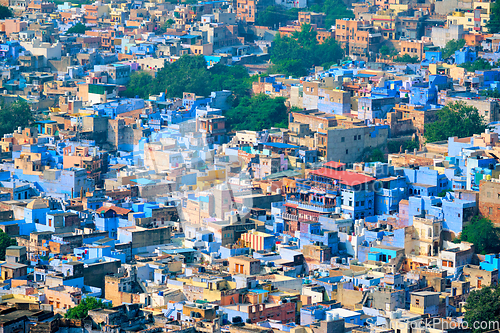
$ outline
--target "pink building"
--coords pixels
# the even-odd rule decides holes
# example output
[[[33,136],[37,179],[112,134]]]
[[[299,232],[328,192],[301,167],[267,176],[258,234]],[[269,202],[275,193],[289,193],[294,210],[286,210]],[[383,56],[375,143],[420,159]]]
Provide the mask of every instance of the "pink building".
[[[6,34],[7,38],[8,36],[9,38],[12,33],[17,33],[26,30],[27,30],[28,23],[19,19],[6,19],[4,22],[4,30]]]

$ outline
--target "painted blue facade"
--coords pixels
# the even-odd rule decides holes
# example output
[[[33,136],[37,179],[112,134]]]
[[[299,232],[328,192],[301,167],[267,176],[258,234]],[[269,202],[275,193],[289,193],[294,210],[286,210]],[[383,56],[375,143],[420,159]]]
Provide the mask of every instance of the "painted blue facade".
[[[485,256],[485,260],[481,262],[480,263],[480,268],[484,270],[489,271],[491,272],[495,270],[499,270],[500,272],[500,254],[489,254]]]
[[[376,190],[374,198],[375,205],[374,212],[376,215],[385,214],[391,214],[398,211],[399,203],[402,200],[408,198],[407,186],[405,177],[390,177],[383,179],[379,180],[379,184],[381,184],[381,188]]]
[[[465,47],[460,50],[455,51],[455,64],[460,65],[468,62],[471,63],[477,60],[477,52],[468,47]]]
[[[376,97],[398,97],[399,95],[399,91],[403,84],[401,80],[390,80],[384,82],[384,86],[382,87],[373,87],[371,91],[371,96]]]
[[[127,98],[125,99],[121,99],[117,101],[113,101],[111,102],[93,105],[92,108],[100,115],[98,116],[108,117],[112,119],[115,119],[117,115],[128,112],[144,108],[145,107],[145,103],[143,99],[135,98]]]
[[[436,86],[430,86],[427,84],[415,84],[410,89],[409,100],[409,104],[414,105],[422,105],[437,104],[437,92],[438,90]]]
[[[368,254],[368,260],[373,261],[380,261],[386,263],[387,263],[392,259],[397,257],[397,251],[398,249],[390,247],[380,247],[374,246],[370,248],[370,252]]]
[[[441,198],[437,197],[416,197],[414,196],[409,198],[409,224],[413,225],[413,216],[419,216],[425,213],[425,218],[434,218],[438,220],[443,220],[443,230],[447,230],[459,234],[462,230],[464,222],[466,222],[470,220],[474,214],[476,205],[475,201],[464,200],[455,198],[450,192],[445,197]]]
[[[411,169],[405,168],[403,171],[408,183],[408,193],[411,197],[413,195],[430,196],[436,196],[444,190],[450,189],[451,184],[445,174],[441,174],[437,171],[431,169],[427,167],[421,167],[417,169]]]
[[[378,119],[385,118],[388,112],[392,110],[396,103],[394,97],[386,97],[371,96],[367,97],[363,97],[359,98],[358,103],[358,119],[372,121],[376,118]]]

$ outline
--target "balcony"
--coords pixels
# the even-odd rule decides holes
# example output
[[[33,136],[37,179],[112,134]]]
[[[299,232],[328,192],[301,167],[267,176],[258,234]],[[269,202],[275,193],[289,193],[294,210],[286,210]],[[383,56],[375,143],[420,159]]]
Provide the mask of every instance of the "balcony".
[[[287,220],[298,221],[298,215],[287,213],[283,213],[282,215],[283,219]]]
[[[297,204],[297,208],[311,210],[324,213],[335,212],[335,210],[336,206],[330,205],[326,205],[311,203],[306,203],[301,201],[293,200],[287,200],[287,202],[295,204]]]

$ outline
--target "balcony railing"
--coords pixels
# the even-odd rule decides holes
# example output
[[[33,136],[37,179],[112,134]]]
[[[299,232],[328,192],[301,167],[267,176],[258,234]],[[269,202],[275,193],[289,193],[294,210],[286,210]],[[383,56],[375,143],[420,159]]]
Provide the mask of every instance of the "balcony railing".
[[[335,210],[336,206],[330,205],[323,205],[307,203],[307,204],[303,202],[295,200],[286,200],[290,203],[296,204],[299,206],[296,208],[299,208],[311,210],[328,213],[329,212],[335,212]]]
[[[283,216],[283,219],[287,220],[298,221],[298,215],[286,213],[283,213],[282,218]]]

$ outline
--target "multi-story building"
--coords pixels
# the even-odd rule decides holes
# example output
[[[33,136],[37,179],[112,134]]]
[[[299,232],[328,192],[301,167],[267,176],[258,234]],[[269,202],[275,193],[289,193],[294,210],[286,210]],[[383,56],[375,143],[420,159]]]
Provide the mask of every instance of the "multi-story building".
[[[380,126],[341,126],[319,129],[316,135],[316,147],[320,155],[327,161],[340,161],[344,163],[353,163],[363,159],[366,154],[377,148],[381,148],[386,142],[389,132],[389,125],[382,125]]]
[[[349,55],[360,56],[360,57],[369,58],[371,53],[378,53],[378,48],[383,40],[382,33],[375,30],[375,28],[366,21],[339,19],[336,21],[335,38],[347,51]]]
[[[258,11],[262,5],[260,0],[236,0],[236,7],[237,19],[251,24],[255,23],[256,17]]]
[[[196,121],[197,125],[197,130],[201,132],[206,134],[207,144],[221,144],[226,142],[226,131],[227,133],[226,124],[226,119],[224,116],[216,115],[207,115],[202,117],[198,117]]]
[[[311,82],[303,82],[303,99],[302,104],[305,109],[316,109],[323,112],[340,115],[346,114],[351,112],[351,107],[350,94],[344,90],[332,89],[327,87],[319,81],[315,81]]]
[[[252,258],[245,256],[237,256],[235,257],[231,257],[227,260],[229,260],[229,273],[234,274],[254,275],[260,273],[260,260]]]
[[[486,217],[490,219],[495,225],[500,225],[500,182],[495,179],[489,180],[481,180],[479,188],[479,200],[478,204],[481,215]]]
[[[486,32],[487,30],[486,26],[490,19],[491,7],[492,3],[484,1],[474,1],[472,9],[459,9],[455,11],[450,15],[447,16],[447,20],[448,26],[455,25],[462,25],[465,32]]]
[[[379,10],[376,14],[372,16],[372,22],[374,27],[378,27],[382,32],[383,39],[397,39],[398,37],[396,33],[397,27],[399,23],[399,19],[397,15],[394,10],[389,9],[385,10]]]
[[[324,23],[324,19],[325,21],[326,14],[322,13],[308,12],[299,12],[298,15],[298,20],[300,25],[305,24],[315,25],[319,28],[325,28]]]

